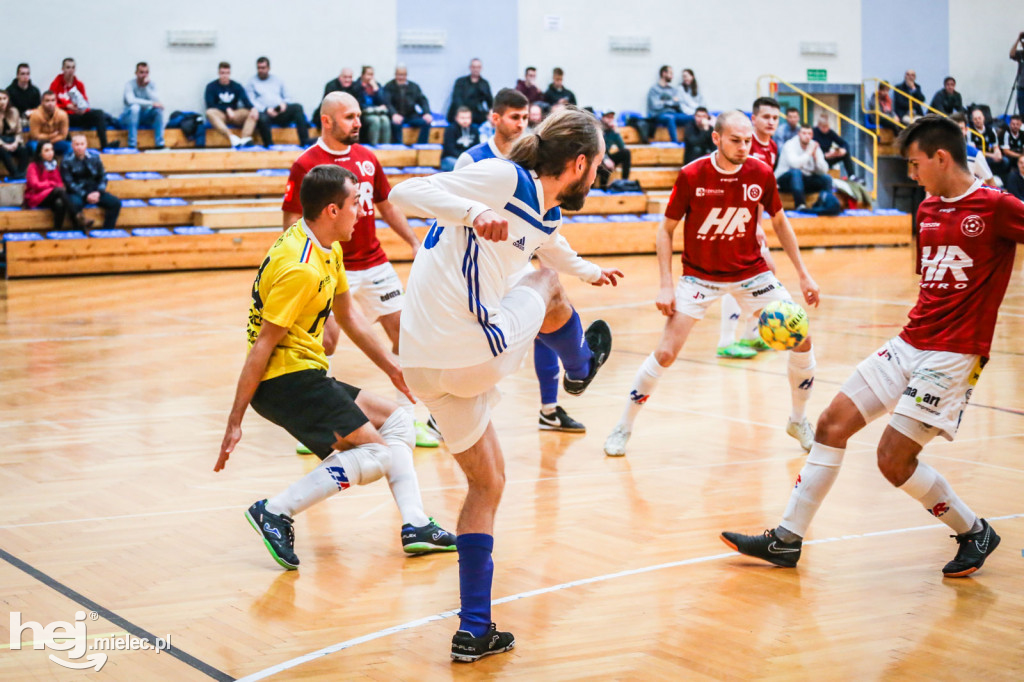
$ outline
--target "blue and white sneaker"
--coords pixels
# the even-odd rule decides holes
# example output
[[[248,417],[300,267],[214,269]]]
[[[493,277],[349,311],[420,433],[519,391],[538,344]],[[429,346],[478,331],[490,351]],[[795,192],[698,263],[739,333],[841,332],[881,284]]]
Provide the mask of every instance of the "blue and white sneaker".
[[[266,500],[261,500],[252,504],[245,514],[247,520],[261,537],[267,549],[273,558],[279,565],[288,570],[296,570],[300,562],[294,551],[294,542],[293,519],[285,514],[277,515],[271,513],[266,510]]]

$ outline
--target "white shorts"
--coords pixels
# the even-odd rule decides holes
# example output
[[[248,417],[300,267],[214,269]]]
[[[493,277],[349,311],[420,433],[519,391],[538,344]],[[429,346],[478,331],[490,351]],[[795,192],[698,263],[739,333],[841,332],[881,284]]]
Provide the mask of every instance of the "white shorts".
[[[740,306],[742,320],[761,309],[769,302],[778,300],[793,301],[789,293],[773,273],[769,271],[739,282],[722,282],[706,280],[684,275],[680,278],[675,291],[677,311],[696,319],[703,319],[709,306],[725,294],[731,294]]]
[[[364,270],[345,270],[352,298],[357,302],[365,316],[373,323],[381,317],[401,310],[403,306],[404,293],[401,281],[390,262]]]
[[[917,349],[899,337],[894,337],[857,366],[857,371],[887,410],[911,418],[938,429],[944,437],[951,441],[955,438],[962,416],[979,378],[984,364],[982,356],[940,351],[927,351]],[[876,415],[869,414],[871,409],[851,394],[850,398],[868,421]]]
[[[471,367],[446,369],[411,367],[404,368],[403,373],[409,388],[426,406],[435,420],[450,451],[456,453],[466,451],[480,439],[490,421],[490,409],[500,401],[500,392],[496,387],[499,381],[519,368],[541,328],[546,312],[547,304],[537,291],[528,287],[515,287],[506,294],[501,303],[502,330],[508,345],[502,353],[485,362]]]

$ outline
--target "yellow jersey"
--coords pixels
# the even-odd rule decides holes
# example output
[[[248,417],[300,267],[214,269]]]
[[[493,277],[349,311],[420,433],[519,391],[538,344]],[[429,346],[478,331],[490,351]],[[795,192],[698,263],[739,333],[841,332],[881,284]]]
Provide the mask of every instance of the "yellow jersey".
[[[255,343],[264,320],[288,329],[287,334],[273,351],[261,380],[266,380],[288,373],[310,369],[328,369],[328,361],[323,348],[323,330],[335,296],[348,290],[341,243],[336,243],[329,249],[323,248],[301,218],[283,233],[269,250],[257,273],[253,286],[247,331],[249,349]]]

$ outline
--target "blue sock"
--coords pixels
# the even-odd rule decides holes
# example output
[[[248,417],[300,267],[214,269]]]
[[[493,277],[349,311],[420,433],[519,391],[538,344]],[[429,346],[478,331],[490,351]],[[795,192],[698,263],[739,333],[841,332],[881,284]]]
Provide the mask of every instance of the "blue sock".
[[[493,536],[479,533],[458,534],[456,542],[459,559],[460,591],[461,599],[460,630],[468,631],[475,637],[483,636],[488,630],[492,621],[490,609],[493,566],[491,555],[493,548]]]
[[[557,354],[568,376],[573,379],[584,379],[590,373],[592,353],[584,338],[584,333],[578,313],[573,309],[572,317],[559,329],[550,333],[542,333],[537,336],[541,341]]]
[[[539,384],[541,401],[542,405],[553,404],[558,402],[558,383],[560,371],[560,366],[557,354],[537,338],[534,344],[534,365]]]

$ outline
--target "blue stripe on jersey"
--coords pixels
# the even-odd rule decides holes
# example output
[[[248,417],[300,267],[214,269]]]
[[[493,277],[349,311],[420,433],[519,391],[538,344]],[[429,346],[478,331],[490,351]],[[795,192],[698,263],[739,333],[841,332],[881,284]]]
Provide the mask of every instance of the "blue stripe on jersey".
[[[491,158],[497,158],[490,146],[487,142],[483,142],[472,147],[465,152],[467,154],[476,162]]]
[[[535,184],[530,172],[513,162],[512,164],[517,172],[517,186],[514,193],[514,197],[518,199],[540,216],[540,205]]]
[[[489,321],[489,316],[485,307],[480,304],[479,297],[479,269],[478,265],[479,247],[475,234],[471,228],[466,227],[467,245],[463,260],[462,271],[467,283],[468,310],[476,314],[478,322],[485,333],[492,355],[497,356],[506,349],[507,345],[501,329]]]
[[[518,216],[531,225],[549,235],[553,233],[558,225],[549,226],[537,219],[535,215],[510,202],[505,205],[504,209]]]

